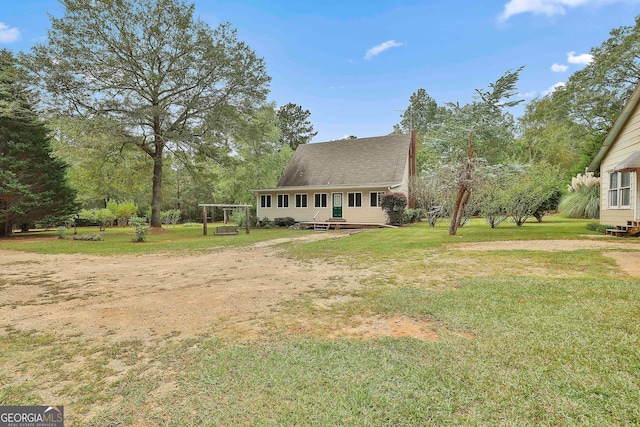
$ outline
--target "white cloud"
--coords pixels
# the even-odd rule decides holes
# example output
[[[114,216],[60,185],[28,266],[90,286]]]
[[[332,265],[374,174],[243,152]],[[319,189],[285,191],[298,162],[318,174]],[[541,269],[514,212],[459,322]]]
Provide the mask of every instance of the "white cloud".
[[[566,65],[554,63],[551,67],[551,71],[561,73],[561,72],[565,72],[567,71],[569,67]]]
[[[576,55],[575,52],[569,52],[567,55],[567,61],[572,64],[581,64],[586,65],[593,61],[593,55],[585,53],[583,54]]]
[[[548,95],[554,92],[560,88],[562,88],[566,86],[566,83],[564,82],[558,82],[551,86],[550,88],[543,92],[544,96]]]
[[[20,35],[20,31],[16,28],[12,28],[0,21],[0,43],[11,43],[17,41]]]
[[[538,15],[552,16],[555,15],[565,15],[567,9],[582,6],[589,6],[587,5],[598,6],[619,2],[627,2],[630,0],[509,0],[504,6],[502,13],[498,17],[498,21],[506,21],[512,16],[524,13],[532,13]]]
[[[375,56],[391,48],[396,47],[403,46],[403,43],[396,42],[395,40],[388,40],[370,49],[366,52],[365,59],[368,60],[372,59]]]
[[[536,96],[536,91],[528,91],[530,92],[520,93],[519,92],[518,97],[528,99],[532,98]]]

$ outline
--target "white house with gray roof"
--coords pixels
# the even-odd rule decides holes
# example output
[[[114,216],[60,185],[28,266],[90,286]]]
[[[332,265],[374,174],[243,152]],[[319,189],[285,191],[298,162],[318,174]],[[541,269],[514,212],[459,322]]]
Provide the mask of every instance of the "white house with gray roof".
[[[352,139],[299,145],[275,188],[254,190],[257,200],[257,218],[269,218],[292,217],[298,222],[343,222],[351,224],[384,224],[387,220],[380,206],[381,196],[388,191],[399,191],[408,195],[410,176],[415,175],[415,139],[408,134]]]

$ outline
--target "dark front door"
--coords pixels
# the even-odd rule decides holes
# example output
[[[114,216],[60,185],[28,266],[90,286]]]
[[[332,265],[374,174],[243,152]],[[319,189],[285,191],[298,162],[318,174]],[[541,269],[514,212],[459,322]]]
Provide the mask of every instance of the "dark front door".
[[[337,218],[342,218],[342,193],[333,193],[332,196],[332,217]]]

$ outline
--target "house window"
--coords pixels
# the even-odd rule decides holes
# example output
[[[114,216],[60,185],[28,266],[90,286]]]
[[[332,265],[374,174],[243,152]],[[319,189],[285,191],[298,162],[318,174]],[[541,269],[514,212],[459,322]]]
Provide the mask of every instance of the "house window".
[[[271,206],[271,195],[261,195],[261,207],[264,208],[270,208]]]
[[[609,174],[609,208],[630,208],[631,183],[630,172],[615,172]]]
[[[288,208],[289,206],[289,195],[287,194],[279,194],[278,197],[278,208]]]
[[[307,208],[308,202],[307,194],[296,194],[295,197],[296,198],[295,202],[295,206],[298,208]]]
[[[361,207],[362,205],[362,193],[348,193],[348,207]]]
[[[327,206],[327,194],[325,193],[318,193],[314,195],[314,207],[319,208],[326,208]]]
[[[373,207],[381,207],[381,202],[384,192],[371,192],[370,195],[370,206]]]

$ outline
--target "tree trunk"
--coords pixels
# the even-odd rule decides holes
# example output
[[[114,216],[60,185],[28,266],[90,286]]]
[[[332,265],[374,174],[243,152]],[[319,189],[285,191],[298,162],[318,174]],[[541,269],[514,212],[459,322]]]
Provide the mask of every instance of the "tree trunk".
[[[459,187],[453,212],[451,216],[451,220],[449,228],[449,236],[455,235],[460,224],[465,207],[470,197],[470,190],[465,186]]]
[[[163,165],[162,150],[158,148],[154,156],[153,180],[152,195],[152,213],[150,221],[150,227],[161,227],[162,192],[162,171]]]

